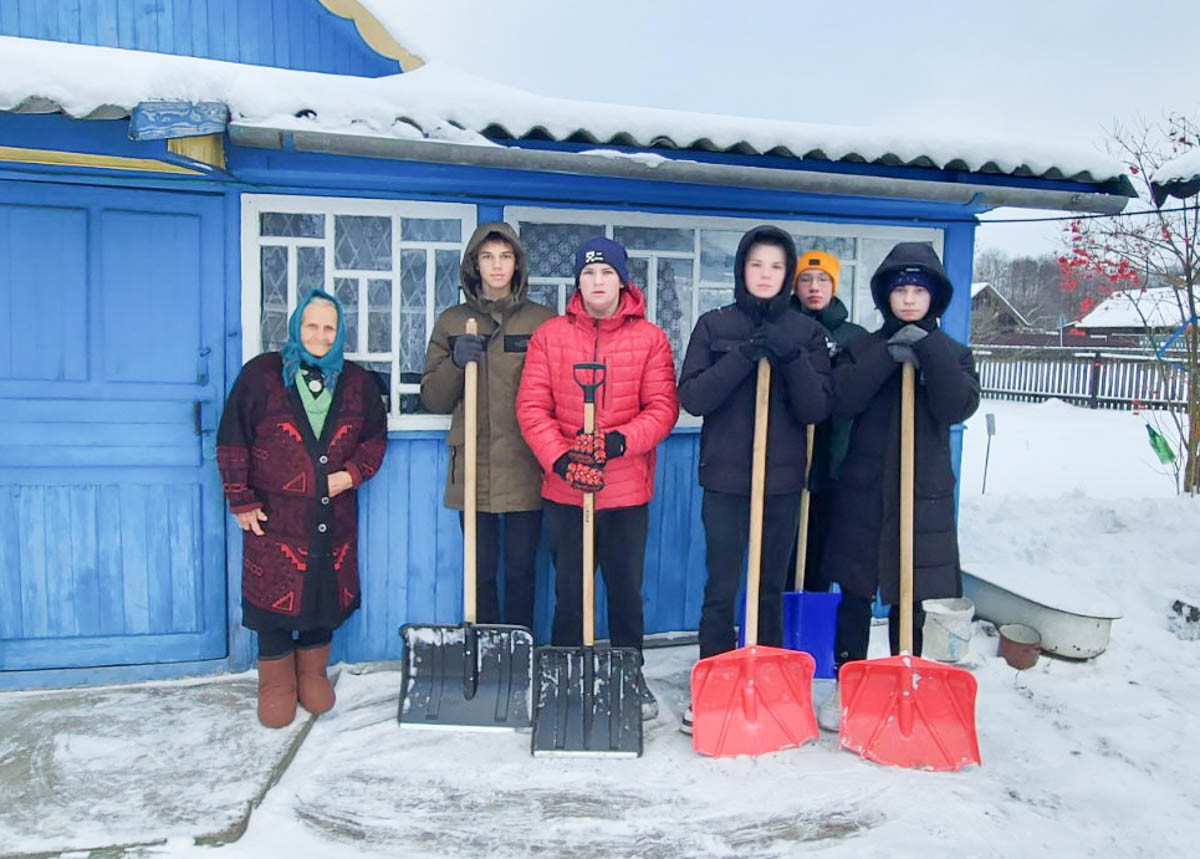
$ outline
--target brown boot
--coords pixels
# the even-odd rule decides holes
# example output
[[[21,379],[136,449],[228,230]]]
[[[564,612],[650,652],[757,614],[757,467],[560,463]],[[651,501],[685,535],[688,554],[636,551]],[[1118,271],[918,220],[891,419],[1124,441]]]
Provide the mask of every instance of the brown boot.
[[[300,704],[315,716],[329,711],[334,705],[335,699],[334,689],[327,676],[326,670],[331,644],[326,644],[315,647],[296,649],[296,669]]]
[[[295,652],[289,651],[286,655],[272,659],[260,659],[258,665],[259,684],[258,689],[258,718],[263,725],[270,728],[279,728],[289,726],[295,718],[297,700],[296,685]]]

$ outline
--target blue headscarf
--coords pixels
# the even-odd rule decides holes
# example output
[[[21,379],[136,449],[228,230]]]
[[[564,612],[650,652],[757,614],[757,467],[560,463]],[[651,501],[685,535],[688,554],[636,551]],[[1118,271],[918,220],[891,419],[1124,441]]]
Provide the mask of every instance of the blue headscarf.
[[[288,340],[280,349],[283,365],[282,374],[285,387],[295,384],[296,375],[302,364],[318,368],[321,372],[327,388],[332,392],[343,369],[346,333],[342,306],[335,296],[315,288],[298,305],[290,318],[288,328]],[[338,318],[336,339],[325,356],[318,358],[310,354],[301,343],[301,321],[304,310],[314,298],[324,299],[336,306]]]

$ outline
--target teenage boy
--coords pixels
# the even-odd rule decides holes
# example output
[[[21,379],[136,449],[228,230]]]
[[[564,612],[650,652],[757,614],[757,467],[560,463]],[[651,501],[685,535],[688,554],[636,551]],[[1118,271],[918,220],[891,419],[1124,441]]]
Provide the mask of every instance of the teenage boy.
[[[514,404],[531,335],[540,324],[555,315],[552,310],[526,298],[528,271],[525,252],[514,230],[506,223],[497,222],[480,225],[468,241],[459,271],[465,302],[446,309],[436,321],[426,353],[420,392],[423,404],[433,413],[453,413],[447,441],[451,449],[445,494],[446,506],[463,511],[465,473],[463,404],[465,368],[469,362],[478,362],[477,533],[477,619],[479,623],[508,623],[532,628],[534,612],[534,560],[541,527],[540,468],[519,431]],[[497,571],[502,539],[504,548],[504,605],[501,611],[498,595]],[[469,317],[478,321],[479,335],[464,334]]]
[[[582,244],[575,256],[576,289],[564,315],[542,325],[532,338],[517,400],[518,419],[526,440],[544,469],[542,486],[547,530],[556,577],[552,643],[557,646],[579,646],[582,642],[582,504],[584,492],[595,492],[595,555],[607,587],[611,646],[642,649],[644,632],[642,586],[649,503],[653,496],[656,446],[670,433],[678,416],[673,357],[666,333],[646,319],[644,294],[630,282],[625,248],[610,239],[596,238]],[[605,364],[603,382],[595,398],[595,433],[583,433],[584,397],[573,366],[586,361]],[[643,678],[639,677],[642,719],[655,718],[659,707]]]
[[[748,546],[752,447],[756,391],[756,368],[760,358],[767,357],[773,366],[769,405],[762,560],[759,643],[779,647],[782,642],[782,594],[787,576],[787,563],[795,540],[798,508],[805,477],[806,424],[823,422],[831,412],[830,352],[822,326],[791,308],[788,283],[797,263],[792,237],[774,226],[758,226],[743,236],[734,259],[735,303],[703,314],[693,331],[681,372],[680,401],[687,411],[703,418],[700,446],[699,480],[704,490],[702,517],[705,529],[708,575],[699,623],[700,658],[708,658],[736,647],[734,607]],[[681,729],[691,733],[691,708],[687,708]]]
[[[832,417],[815,427],[813,457],[809,468],[808,487],[810,495],[804,587],[807,591],[828,592],[830,584],[821,573],[821,560],[825,547],[830,523],[833,483],[836,479],[848,445],[852,420]],[[809,250],[799,255],[793,286],[793,306],[823,326],[833,344],[834,355],[851,341],[867,333],[865,329],[849,320],[847,308],[837,295],[840,275],[840,263],[836,256],[820,250]],[[794,547],[788,570],[795,570],[796,552]]]
[[[929,244],[913,242],[896,244],[870,280],[873,301],[885,318],[880,330],[853,341],[837,357],[834,370],[835,416],[854,420],[849,447],[834,491],[834,515],[823,563],[824,575],[841,586],[835,652],[837,664],[867,658],[871,601],[878,587],[884,602],[891,603],[889,635],[892,654],[899,650],[899,426],[902,362],[914,363],[918,369],[915,402],[914,580],[913,585],[914,655],[922,653],[923,599],[961,596],[961,585],[955,515],[955,483],[950,454],[950,427],[972,415],[979,404],[980,389],[970,350],[950,339],[938,326],[938,320],[950,302],[953,288],[941,263]],[[829,731],[838,729],[841,708],[840,689],[818,711],[818,722]]]

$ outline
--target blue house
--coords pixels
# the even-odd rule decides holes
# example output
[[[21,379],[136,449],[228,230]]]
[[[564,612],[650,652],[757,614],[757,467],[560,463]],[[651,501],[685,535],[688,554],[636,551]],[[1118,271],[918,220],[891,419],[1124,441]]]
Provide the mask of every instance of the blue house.
[[[478,222],[512,222],[528,246],[535,297],[563,309],[571,283],[571,251],[587,236],[610,235],[630,248],[633,279],[646,291],[651,318],[666,330],[680,360],[697,316],[732,299],[732,255],[743,230],[766,221],[840,257],[845,274],[840,292],[857,322],[874,325],[868,275],[896,240],[928,240],[943,257],[957,290],[944,326],[963,342],[968,335],[975,216],[1000,205],[1087,212],[1118,212],[1133,193],[1119,163],[1094,155],[716,116],[548,99],[467,75],[410,53],[355,0],[5,0],[0,9],[0,379],[0,689],[89,684],[242,669],[251,664],[251,635],[240,626],[240,533],[226,512],[214,459],[214,431],[225,396],[244,360],[280,344],[296,296],[317,285],[337,293],[348,309],[351,357],[377,372],[387,392],[391,438],[383,472],[362,492],[363,607],[336,638],[335,660],[398,658],[402,622],[459,620],[461,540],[457,516],[442,506],[447,418],[424,413],[417,394],[426,339],[438,312],[458,300],[457,269],[463,245]],[[686,415],[661,447],[644,585],[648,632],[695,628],[704,578],[697,473],[698,424]],[[539,632],[547,631],[551,590],[544,557]]]

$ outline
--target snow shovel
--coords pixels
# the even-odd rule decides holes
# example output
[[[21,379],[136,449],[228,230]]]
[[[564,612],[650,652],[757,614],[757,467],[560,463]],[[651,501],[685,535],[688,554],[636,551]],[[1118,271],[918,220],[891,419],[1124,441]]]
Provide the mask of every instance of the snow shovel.
[[[835,676],[834,654],[837,608],[841,599],[841,592],[804,592],[804,581],[806,569],[809,516],[811,496],[807,483],[813,455],[815,428],[811,423],[807,428],[806,484],[801,497],[794,590],[784,594],[783,615],[783,644],[785,648],[809,653],[815,659],[815,677],[830,678]]]
[[[753,444],[744,647],[697,661],[692,671],[693,749],[700,754],[721,757],[762,754],[801,745],[819,736],[811,696],[814,660],[808,653],[757,645],[768,414],[771,368],[766,358],[759,360]]]
[[[915,367],[905,362],[902,373],[900,472],[900,656],[844,663],[840,672],[842,709],[839,746],[882,764],[937,771],[957,770],[969,764],[981,764],[975,728],[976,681],[969,671],[913,656],[913,617],[914,439]]]
[[[639,653],[635,648],[611,648],[599,650],[594,647],[594,563],[595,493],[583,493],[582,596],[582,647],[538,647],[535,658],[536,697],[534,707],[531,753],[535,755],[641,757],[643,737],[638,679],[641,672]],[[591,434],[595,428],[595,391],[605,382],[605,364],[579,363],[573,366],[575,378],[584,393],[584,431]]]
[[[398,721],[405,726],[511,730],[529,726],[533,633],[525,627],[499,624],[476,624],[476,586],[478,362],[469,362],[465,368],[464,389],[465,469],[464,477],[463,624],[453,625],[405,625],[399,630],[404,642],[403,676]],[[467,320],[466,333],[471,336],[479,332],[474,318]]]

